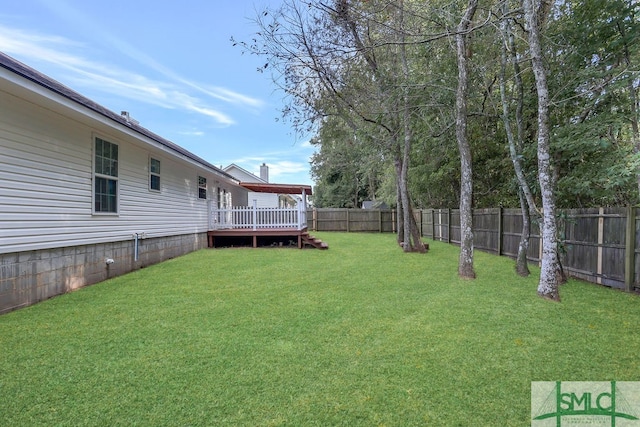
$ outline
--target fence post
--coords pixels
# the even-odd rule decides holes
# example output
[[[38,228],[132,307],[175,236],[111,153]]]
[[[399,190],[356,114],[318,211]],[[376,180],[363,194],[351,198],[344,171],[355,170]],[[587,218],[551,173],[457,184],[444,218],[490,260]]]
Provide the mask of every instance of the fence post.
[[[350,209],[348,208],[346,208],[346,224],[347,232],[350,232]]]
[[[394,209],[392,209],[392,230],[394,234],[397,232],[396,229],[396,210]]]
[[[502,255],[502,244],[503,222],[503,217],[502,219],[503,208],[499,207],[497,212],[498,216],[498,220],[497,224],[498,228],[497,237],[497,255],[500,256]]]
[[[598,222],[597,245],[597,259],[596,272],[597,274],[596,283],[602,284],[603,258],[604,231],[604,208],[600,207],[598,215]]]
[[[625,291],[630,292],[633,290],[635,278],[635,251],[636,229],[636,208],[632,206],[628,206],[627,211],[626,229],[625,252]]]
[[[382,209],[380,209],[378,210],[378,214],[379,232],[382,233],[383,231],[382,212]]]
[[[431,237],[432,235],[432,240],[436,241],[435,240],[435,211],[432,207],[431,212],[431,216],[432,232]]]
[[[314,207],[312,213],[312,218],[313,230],[316,231],[317,231],[317,208]]]
[[[451,235],[450,237],[451,231],[451,209],[449,208],[447,208],[447,243],[451,243]]]

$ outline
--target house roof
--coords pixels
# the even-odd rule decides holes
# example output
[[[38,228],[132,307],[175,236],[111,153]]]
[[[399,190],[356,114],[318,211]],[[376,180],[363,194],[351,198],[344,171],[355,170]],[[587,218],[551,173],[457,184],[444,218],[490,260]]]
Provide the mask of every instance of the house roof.
[[[253,181],[243,181],[246,182],[267,183],[267,181],[245,169],[239,166],[233,163],[222,169],[233,176],[237,176],[237,179],[243,180],[239,175],[233,172],[234,169],[240,172],[248,178],[246,179],[250,179]]]
[[[286,184],[259,183],[247,182],[240,182],[241,186],[251,191],[261,193],[290,194],[302,194],[303,190],[306,195],[312,195],[312,187],[308,185]]]
[[[135,121],[128,120],[122,115],[116,113],[102,106],[55,80],[20,62],[1,52],[0,53],[0,67],[10,71],[22,77],[86,108],[136,132],[141,135],[154,141],[174,152],[188,158],[193,161],[226,177],[238,181],[233,176],[196,155],[174,143],[156,134],[141,126]]]

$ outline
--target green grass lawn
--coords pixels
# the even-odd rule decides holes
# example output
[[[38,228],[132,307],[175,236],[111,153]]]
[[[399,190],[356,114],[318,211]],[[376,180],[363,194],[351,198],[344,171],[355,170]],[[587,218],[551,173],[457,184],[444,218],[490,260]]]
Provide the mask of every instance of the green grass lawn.
[[[95,285],[0,317],[0,424],[11,426],[149,425],[234,426],[521,426],[530,425],[530,381],[636,381],[640,379],[640,297],[576,281],[561,286],[561,304],[536,297],[537,269],[526,280],[515,275],[512,260],[476,252],[476,281],[457,279],[457,247],[432,242],[429,254],[403,254],[391,234],[316,233],[331,246],[328,251],[272,248],[204,250]]]

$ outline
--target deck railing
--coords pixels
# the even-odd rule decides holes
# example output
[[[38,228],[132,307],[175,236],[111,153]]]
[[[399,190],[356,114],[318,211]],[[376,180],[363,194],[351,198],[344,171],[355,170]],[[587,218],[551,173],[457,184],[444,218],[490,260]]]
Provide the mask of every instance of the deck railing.
[[[255,206],[247,207],[243,206],[222,209],[210,208],[209,227],[210,230],[232,229],[249,230],[254,230],[269,229],[273,230],[282,229],[292,229],[301,230],[307,227],[307,212],[303,205],[299,204],[296,208],[259,208]]]

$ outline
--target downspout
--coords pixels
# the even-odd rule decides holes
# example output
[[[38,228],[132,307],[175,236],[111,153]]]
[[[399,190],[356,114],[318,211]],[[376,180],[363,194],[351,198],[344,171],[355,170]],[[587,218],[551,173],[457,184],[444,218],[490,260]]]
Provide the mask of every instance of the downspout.
[[[138,233],[134,233],[133,235],[134,239],[134,262],[137,262],[138,260],[139,250],[139,246],[138,242],[139,238],[139,234]]]
[[[146,232],[141,232],[143,233],[133,233],[134,243],[134,262],[137,262],[139,259],[139,241],[140,239],[144,239],[146,236]]]

